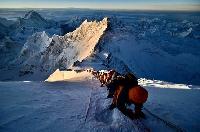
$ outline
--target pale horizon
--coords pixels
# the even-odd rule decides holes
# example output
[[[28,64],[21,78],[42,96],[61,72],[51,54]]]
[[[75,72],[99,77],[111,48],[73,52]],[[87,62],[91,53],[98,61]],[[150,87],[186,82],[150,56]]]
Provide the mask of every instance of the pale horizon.
[[[119,0],[113,1],[115,0],[111,0],[108,2],[104,0],[101,1],[97,0],[92,0],[94,1],[88,0],[75,0],[75,2],[71,0],[56,0],[58,1],[52,0],[48,0],[50,1],[44,0],[33,0],[26,1],[24,0],[1,0],[0,3],[0,8],[80,8],[97,9],[101,9],[128,10],[181,10],[196,11],[200,11],[200,2],[197,0],[179,0],[175,1],[169,0],[167,2],[163,0],[148,0],[150,1],[141,0],[140,2],[133,0],[124,0],[123,2]]]

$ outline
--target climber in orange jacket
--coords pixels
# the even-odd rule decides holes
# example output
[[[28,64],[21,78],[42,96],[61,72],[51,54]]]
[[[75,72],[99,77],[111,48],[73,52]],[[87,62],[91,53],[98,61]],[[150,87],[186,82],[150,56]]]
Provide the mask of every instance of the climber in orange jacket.
[[[131,73],[129,73],[124,76],[126,77],[119,77],[115,80],[113,82],[115,86],[115,91],[112,104],[111,103],[110,108],[111,110],[116,107],[125,115],[131,118],[132,119],[143,117],[145,117],[143,112],[142,111],[143,103],[145,103],[148,97],[148,93],[147,90],[140,86],[138,84],[137,78]],[[127,109],[126,106],[126,104],[134,104],[135,106],[135,112],[133,113],[131,109]]]

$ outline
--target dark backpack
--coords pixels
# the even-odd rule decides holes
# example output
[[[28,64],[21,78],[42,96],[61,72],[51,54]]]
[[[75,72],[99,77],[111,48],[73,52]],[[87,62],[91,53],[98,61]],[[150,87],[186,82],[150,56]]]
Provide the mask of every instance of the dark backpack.
[[[139,85],[138,84],[137,77],[132,73],[127,73],[125,76],[126,81],[126,85],[130,87],[135,86]]]

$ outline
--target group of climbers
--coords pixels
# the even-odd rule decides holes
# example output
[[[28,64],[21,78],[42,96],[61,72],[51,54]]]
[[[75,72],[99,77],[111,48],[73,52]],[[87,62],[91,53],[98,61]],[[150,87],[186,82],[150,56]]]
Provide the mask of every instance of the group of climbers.
[[[101,70],[99,71],[93,71],[94,74],[93,74],[98,80],[99,78],[99,80],[101,83],[101,87],[103,87],[105,85],[109,84],[111,80],[112,80],[117,76],[120,74],[118,73],[114,70],[106,71],[108,70]]]
[[[140,86],[138,83],[137,77],[133,74],[132,73],[128,73],[124,75],[120,75],[117,71],[113,70],[108,71],[106,70],[97,71],[91,70],[93,71],[90,71],[96,78],[100,80],[101,84],[101,86],[107,86],[108,94],[107,98],[113,98],[112,104],[110,105],[109,109],[111,110],[115,108],[116,107],[125,115],[132,119],[141,118],[141,117],[144,118],[145,116],[143,112],[142,111],[143,104],[145,103],[148,97],[148,93],[147,90]],[[131,105],[129,104],[134,104],[135,106],[135,112],[134,112],[130,109],[127,108],[126,105]]]

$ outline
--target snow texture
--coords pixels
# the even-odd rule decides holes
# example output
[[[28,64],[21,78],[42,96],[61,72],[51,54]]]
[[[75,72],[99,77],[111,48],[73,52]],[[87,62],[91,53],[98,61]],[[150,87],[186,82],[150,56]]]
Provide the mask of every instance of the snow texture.
[[[69,74],[73,74],[74,77],[62,81],[49,83],[50,82],[32,82],[28,81],[14,82],[1,82],[0,85],[0,129],[2,132],[19,131],[23,132],[28,131],[104,131],[108,132],[113,131],[148,131],[146,130],[155,131],[176,131],[177,129],[171,127],[154,117],[150,115],[147,111],[143,110],[147,117],[145,120],[138,120],[132,121],[126,117],[119,111],[115,109],[111,111],[107,109],[112,100],[106,98],[107,94],[106,88],[100,86],[100,82],[87,72],[77,73],[72,71],[68,71]],[[147,109],[158,116],[168,121],[172,122],[182,129],[189,131],[198,131],[199,127],[198,123],[199,119],[199,87],[195,87],[178,84],[174,84],[157,80],[152,80],[140,79],[139,81],[141,85],[145,86],[149,92],[149,98],[147,102],[144,106]]]

